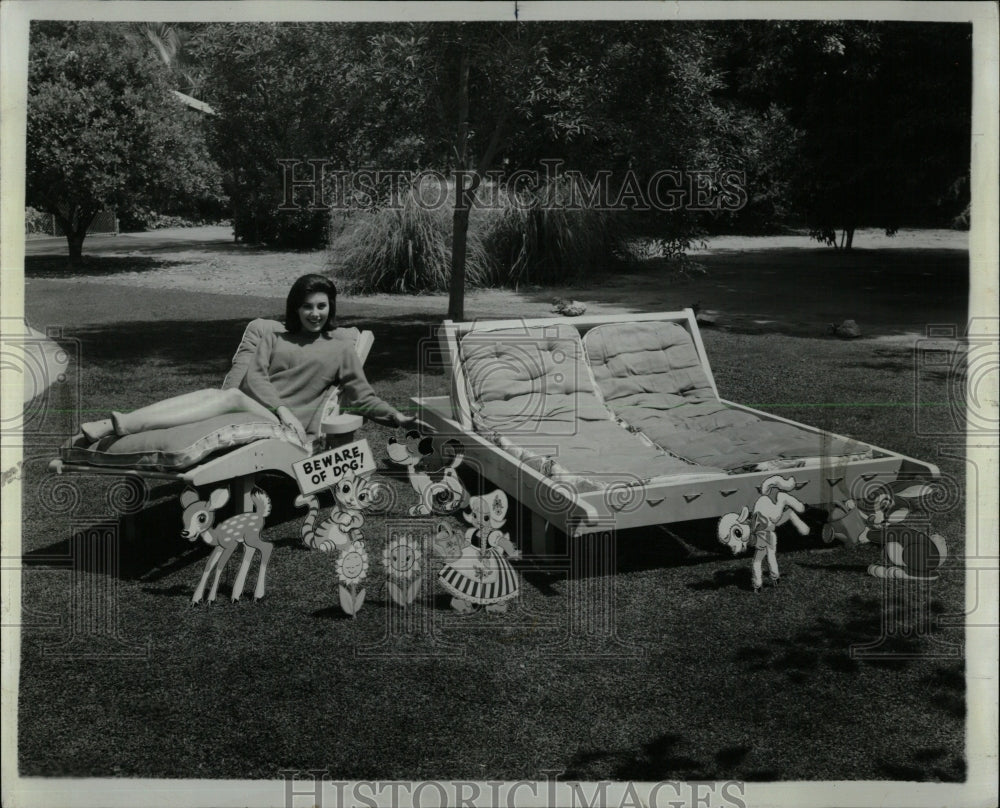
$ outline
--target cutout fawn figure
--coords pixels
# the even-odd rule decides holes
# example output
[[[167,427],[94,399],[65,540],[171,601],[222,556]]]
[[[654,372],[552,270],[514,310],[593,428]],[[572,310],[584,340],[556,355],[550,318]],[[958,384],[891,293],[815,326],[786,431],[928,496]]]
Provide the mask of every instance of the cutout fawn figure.
[[[209,604],[215,601],[222,570],[239,544],[244,544],[244,556],[232,591],[232,600],[237,601],[241,596],[255,549],[260,552],[259,570],[254,595],[255,600],[262,598],[265,591],[266,570],[273,546],[259,537],[266,517],[270,512],[270,500],[264,492],[256,488],[251,495],[254,506],[253,512],[235,515],[213,528],[216,511],[227,503],[230,495],[227,489],[219,488],[212,491],[207,500],[201,500],[196,490],[188,488],[180,495],[180,504],[184,508],[182,519],[184,527],[181,535],[193,542],[200,536],[206,543],[214,547],[192,599],[192,603],[201,602],[208,577],[214,568],[215,575],[208,599]]]
[[[326,552],[343,549],[353,541],[361,540],[363,536],[360,529],[364,523],[363,512],[375,502],[381,492],[382,484],[370,481],[368,477],[357,477],[351,472],[331,488],[336,503],[328,515],[318,527],[314,527],[319,511],[318,499],[314,496],[298,496],[294,502],[297,507],[309,506],[309,513],[300,531],[303,543],[308,547]]]
[[[455,471],[464,459],[457,441],[449,441],[446,447],[452,455],[450,464],[439,471],[431,472],[416,469],[433,451],[431,438],[422,436],[419,432],[412,430],[406,433],[405,441],[399,441],[394,437],[388,440],[387,451],[390,461],[406,467],[409,481],[419,498],[418,503],[408,509],[409,516],[447,515],[467,506],[470,497]]]
[[[474,611],[476,606],[485,606],[487,611],[502,612],[507,610],[508,602],[519,595],[519,578],[507,558],[518,559],[520,554],[508,535],[500,529],[504,526],[508,505],[506,494],[500,489],[489,495],[470,498],[469,513],[463,513],[463,517],[472,526],[465,531],[464,543],[456,537],[442,536],[441,526],[436,540],[435,547],[448,547],[447,562],[439,573],[439,582],[452,596],[451,607],[462,613]]]
[[[790,521],[801,535],[806,535],[810,532],[809,527],[797,516],[805,510],[805,505],[788,492],[795,490],[796,484],[794,478],[786,478],[776,475],[765,479],[760,488],[762,496],[755,502],[752,514],[746,506],[738,513],[727,513],[720,518],[717,530],[718,540],[729,547],[734,555],[747,549],[748,544],[752,541],[756,551],[752,562],[752,581],[754,593],[762,589],[762,561],[767,558],[771,583],[777,585],[780,575],[776,557],[776,537],[775,528]],[[776,488],[780,492],[772,498],[771,491]]]

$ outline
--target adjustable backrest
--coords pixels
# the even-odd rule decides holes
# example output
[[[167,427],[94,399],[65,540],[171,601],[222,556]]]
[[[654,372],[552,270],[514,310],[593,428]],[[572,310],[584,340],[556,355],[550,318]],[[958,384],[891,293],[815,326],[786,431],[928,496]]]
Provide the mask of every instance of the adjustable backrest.
[[[478,428],[511,432],[536,431],[542,427],[559,432],[576,430],[578,422],[610,420],[611,416],[603,404],[584,356],[583,346],[578,331],[572,325],[558,324],[549,326],[470,331],[459,339],[459,356],[469,410],[467,414]]]
[[[595,326],[585,335],[584,344],[597,384],[606,402],[613,408],[620,404],[627,406],[636,397],[656,396],[662,405],[672,401],[677,404],[719,399],[713,383],[706,371],[691,335],[681,323],[668,321],[635,321]]]

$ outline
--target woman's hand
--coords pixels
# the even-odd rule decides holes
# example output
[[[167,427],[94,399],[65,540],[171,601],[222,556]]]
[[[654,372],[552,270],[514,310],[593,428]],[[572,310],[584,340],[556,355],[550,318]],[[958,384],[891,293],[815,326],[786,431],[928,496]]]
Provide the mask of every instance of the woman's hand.
[[[407,427],[411,427],[417,423],[417,418],[412,415],[407,415],[397,411],[394,416],[395,426],[400,428]]]
[[[282,424],[292,429],[301,441],[303,445],[307,445],[308,439],[305,430],[297,416],[286,406],[279,406],[276,413]]]

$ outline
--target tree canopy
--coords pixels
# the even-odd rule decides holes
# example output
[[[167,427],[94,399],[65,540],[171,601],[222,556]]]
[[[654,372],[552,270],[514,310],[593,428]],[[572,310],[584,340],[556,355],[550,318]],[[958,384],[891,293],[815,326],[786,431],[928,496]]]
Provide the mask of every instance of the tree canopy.
[[[129,204],[142,197],[175,198],[215,192],[220,171],[238,239],[273,244],[320,245],[329,221],[326,210],[284,210],[281,160],[323,159],[333,168],[468,171],[540,169],[547,160],[584,173],[609,172],[618,183],[630,171],[640,182],[664,169],[703,173],[717,184],[719,172],[736,172],[743,180],[743,204],[725,210],[683,209],[656,214],[650,226],[669,234],[806,225],[816,236],[848,246],[855,228],[944,224],[967,208],[971,104],[971,26],[959,24],[802,21],[665,22],[653,21],[509,23],[286,23],[149,25],[124,36],[112,26],[83,23],[37,23],[33,29],[29,105],[29,203],[63,217],[75,232],[103,204]],[[171,85],[196,94],[217,112],[206,123],[209,160],[201,136],[168,98]],[[456,209],[458,233],[465,214]]]
[[[849,248],[854,231],[860,227],[880,227],[891,233],[901,226],[940,225],[959,215],[968,202],[962,182],[970,172],[971,107],[971,26],[962,24],[847,22],[745,22],[734,30],[729,57],[734,70],[733,90],[750,106],[779,105],[798,134],[789,186],[791,209],[809,225],[816,237],[833,244],[837,231],[841,231],[841,245]]]
[[[55,215],[67,234],[71,261],[80,261],[86,229],[102,207],[153,204],[163,208],[218,194],[218,172],[208,156],[198,122],[173,94],[164,66],[114,25],[94,23],[41,22],[33,24],[29,64],[26,189],[27,204]]]

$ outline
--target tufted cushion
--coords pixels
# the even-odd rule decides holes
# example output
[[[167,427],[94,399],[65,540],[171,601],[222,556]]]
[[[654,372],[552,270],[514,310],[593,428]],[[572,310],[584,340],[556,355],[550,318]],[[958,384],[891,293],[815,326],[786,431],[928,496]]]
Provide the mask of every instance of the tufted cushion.
[[[854,456],[871,452],[866,445],[810,431],[791,424],[761,419],[756,415],[728,407],[717,397],[702,367],[692,339],[681,325],[671,322],[636,322],[598,326],[588,332],[584,343],[597,385],[610,409],[628,425],[639,430],[665,450],[699,464],[720,467],[732,472],[778,466],[783,463],[824,456]]]
[[[578,330],[568,324],[555,326],[468,332],[458,345],[465,379],[471,420],[478,431],[531,467],[552,477],[566,480],[581,488],[605,487],[613,483],[637,484],[653,477],[677,473],[714,472],[671,456],[618,425],[604,404],[585,359]]]
[[[579,421],[609,421],[610,416],[597,394],[585,361],[579,335],[572,326],[471,332],[462,339],[460,349],[473,421],[485,429],[522,430],[535,431],[540,420],[562,435],[574,432]]]
[[[77,441],[60,449],[61,458],[66,462],[113,467],[127,467],[142,470],[171,471],[183,470],[192,466],[218,451],[232,448],[264,438],[289,439],[286,430],[279,424],[263,421],[257,416],[247,413],[234,413],[215,417],[194,423],[165,429],[151,430],[122,437],[110,436],[92,444]]]

